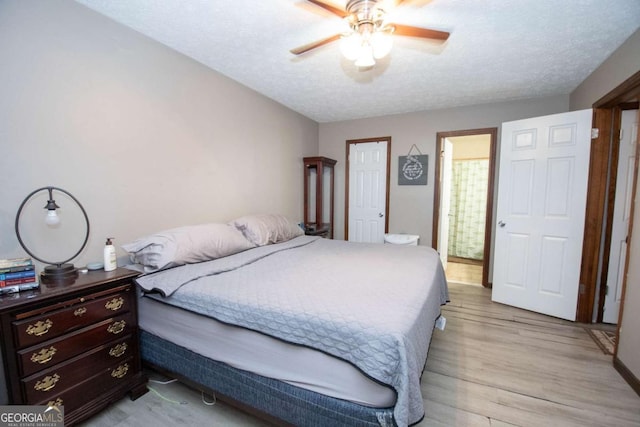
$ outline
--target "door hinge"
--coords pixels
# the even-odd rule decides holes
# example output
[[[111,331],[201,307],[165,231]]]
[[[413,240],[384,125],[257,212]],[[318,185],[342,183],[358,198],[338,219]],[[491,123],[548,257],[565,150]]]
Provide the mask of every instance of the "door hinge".
[[[586,293],[586,285],[582,283],[580,283],[579,286],[579,294],[581,294],[581,295]]]
[[[599,128],[592,128],[591,131],[591,139],[597,139],[599,136]]]
[[[624,134],[624,130],[622,129],[620,129],[619,136],[619,138],[620,142],[623,138]]]
[[[605,296],[608,296],[609,288],[609,286],[605,286]]]

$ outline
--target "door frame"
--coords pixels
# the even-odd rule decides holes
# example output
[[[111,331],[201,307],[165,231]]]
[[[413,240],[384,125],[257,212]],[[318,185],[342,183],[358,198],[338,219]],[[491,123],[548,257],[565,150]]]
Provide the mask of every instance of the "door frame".
[[[589,174],[583,250],[576,318],[576,322],[592,323],[599,273],[599,263],[602,249],[601,241],[605,220],[604,208],[607,201],[607,180],[612,140],[612,135],[619,133],[620,125],[620,107],[640,95],[640,70],[593,104],[593,114],[592,127],[599,129],[597,137],[592,140]],[[623,280],[623,288],[620,315],[623,309],[625,285]]]
[[[391,136],[387,136],[385,137],[371,138],[346,140],[345,169],[345,208],[344,231],[344,239],[348,241],[349,231],[349,200],[350,170],[350,157],[349,155],[351,146],[359,143],[369,143],[373,142],[386,141],[387,145],[386,183],[385,206],[385,233],[388,233],[389,227],[390,182],[391,147]]]
[[[490,135],[489,170],[487,196],[483,258],[482,286],[490,289],[492,285],[489,281],[489,269],[490,263],[494,208],[495,168],[496,163],[497,127],[487,128],[442,132],[436,133],[436,152],[435,171],[434,199],[432,233],[432,248],[438,248],[438,239],[441,191],[441,168],[442,142],[445,138],[478,135]]]
[[[611,140],[611,155],[609,173],[608,195],[607,199],[603,248],[602,249],[602,270],[600,276],[600,288],[598,292],[598,307],[596,323],[602,323],[604,314],[604,307],[606,295],[610,260],[611,240],[611,234],[613,229],[615,197],[617,186],[617,173],[619,166],[619,157],[620,141],[619,137],[613,137],[620,134],[622,111],[638,109],[640,102],[634,102],[632,103],[622,103],[614,108],[612,120],[614,124],[614,129]]]

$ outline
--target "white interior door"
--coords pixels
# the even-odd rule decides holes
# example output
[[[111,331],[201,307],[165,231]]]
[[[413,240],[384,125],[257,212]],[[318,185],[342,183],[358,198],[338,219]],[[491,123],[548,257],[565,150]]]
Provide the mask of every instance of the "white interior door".
[[[499,178],[492,300],[498,302],[570,320],[575,320],[582,251],[590,151],[592,111],[590,109],[511,122],[503,123],[499,165]]]
[[[442,155],[441,197],[440,206],[438,232],[438,250],[444,270],[447,268],[448,256],[448,246],[450,218],[451,194],[452,167],[453,161],[453,144],[449,139],[444,138],[442,146],[443,150]]]
[[[348,240],[358,242],[377,242],[382,243],[384,240],[385,226],[387,182],[387,141],[349,144],[349,209]]]
[[[635,146],[638,135],[638,110],[628,110],[622,112],[620,143],[614,207],[608,271],[606,284],[607,288],[604,305],[603,321],[607,323],[617,323],[621,297],[627,248],[627,238],[629,227],[629,218],[632,200],[632,196],[635,155]]]

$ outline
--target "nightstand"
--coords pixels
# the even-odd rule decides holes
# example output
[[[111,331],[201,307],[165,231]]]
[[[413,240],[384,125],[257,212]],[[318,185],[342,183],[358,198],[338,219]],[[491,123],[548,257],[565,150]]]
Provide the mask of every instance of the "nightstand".
[[[129,393],[133,400],[147,392],[146,381],[141,368],[137,319],[137,304],[134,279],[139,273],[120,268],[110,272],[96,271],[82,274],[71,284],[53,286],[42,284],[39,289],[0,296],[0,328],[2,336],[3,377],[6,389],[0,390],[0,404],[64,405],[66,426],[74,424],[90,416]]]

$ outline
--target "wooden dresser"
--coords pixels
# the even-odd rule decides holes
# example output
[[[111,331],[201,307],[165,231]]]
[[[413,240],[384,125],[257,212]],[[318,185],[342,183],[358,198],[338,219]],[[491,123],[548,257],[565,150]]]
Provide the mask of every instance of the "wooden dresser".
[[[71,425],[86,418],[129,393],[133,400],[147,392],[145,377],[141,369],[137,320],[137,304],[135,286],[132,280],[139,274],[124,268],[109,272],[99,271],[80,274],[73,284],[59,285],[41,285],[39,289],[0,297],[0,327],[2,335],[2,354],[6,392],[5,400],[10,404],[64,405],[65,425]]]

